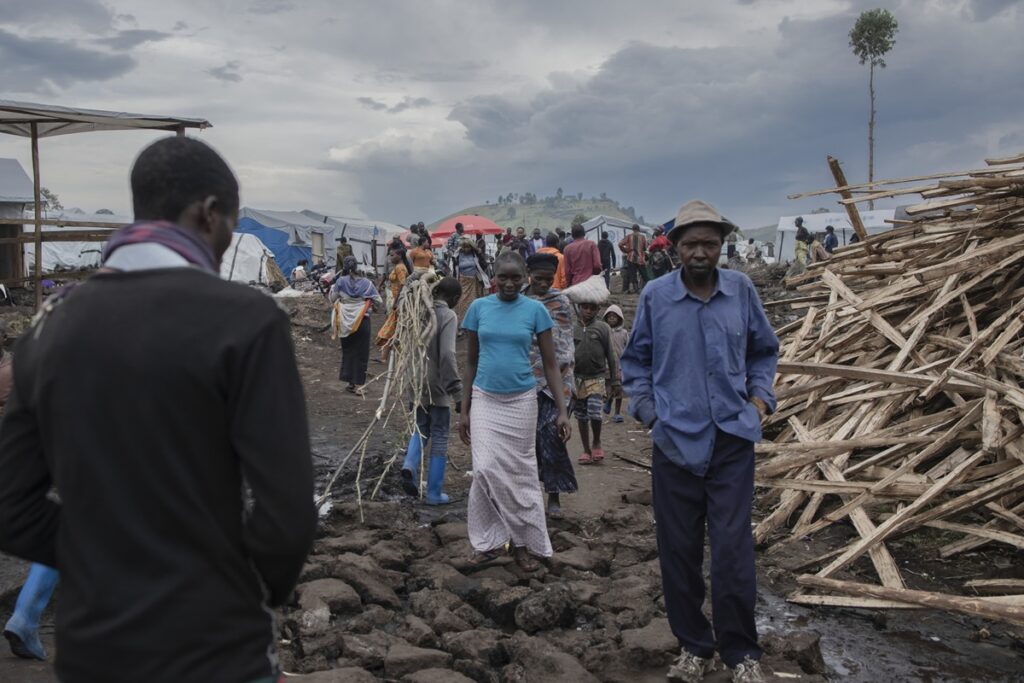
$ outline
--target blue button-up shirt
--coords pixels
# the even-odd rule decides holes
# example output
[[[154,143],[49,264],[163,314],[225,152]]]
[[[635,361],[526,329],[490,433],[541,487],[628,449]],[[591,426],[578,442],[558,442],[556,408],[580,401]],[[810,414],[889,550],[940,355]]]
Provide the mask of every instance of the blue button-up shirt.
[[[641,294],[632,332],[621,361],[623,388],[630,398],[629,413],[649,426],[653,424],[652,439],[670,460],[699,476],[705,475],[713,453],[716,429],[755,442],[761,439],[760,418],[750,399],[755,396],[764,401],[771,413],[775,408],[773,382],[780,347],[751,280],[738,271],[718,269],[716,288],[707,303],[690,293],[683,284],[681,269],[650,282]]]

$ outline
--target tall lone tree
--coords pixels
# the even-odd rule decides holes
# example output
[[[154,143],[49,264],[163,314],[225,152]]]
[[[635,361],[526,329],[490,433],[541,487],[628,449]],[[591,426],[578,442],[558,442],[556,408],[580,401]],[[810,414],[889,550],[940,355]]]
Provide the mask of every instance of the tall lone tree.
[[[898,27],[898,22],[889,10],[880,8],[865,11],[861,13],[849,35],[851,48],[862,64],[869,63],[870,114],[868,132],[869,157],[868,162],[868,181],[873,182],[875,110],[874,70],[877,65],[880,69],[886,67],[884,56],[893,48]],[[873,201],[868,204],[872,210],[874,206]]]

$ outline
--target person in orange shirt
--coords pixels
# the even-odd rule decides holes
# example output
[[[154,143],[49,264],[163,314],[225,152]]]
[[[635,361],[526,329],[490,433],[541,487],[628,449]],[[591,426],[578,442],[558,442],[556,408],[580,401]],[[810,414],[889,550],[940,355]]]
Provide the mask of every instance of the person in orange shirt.
[[[560,290],[565,288],[567,284],[563,261],[564,258],[562,252],[558,249],[560,240],[557,234],[549,232],[545,238],[545,246],[539,249],[536,253],[546,254],[550,254],[556,257],[558,261],[557,267],[552,285],[552,288]]]
[[[408,256],[412,263],[414,272],[423,273],[433,267],[435,262],[434,255],[429,246],[428,238],[421,237],[419,242],[417,242],[415,247],[408,252]],[[414,238],[409,238],[412,243]]]

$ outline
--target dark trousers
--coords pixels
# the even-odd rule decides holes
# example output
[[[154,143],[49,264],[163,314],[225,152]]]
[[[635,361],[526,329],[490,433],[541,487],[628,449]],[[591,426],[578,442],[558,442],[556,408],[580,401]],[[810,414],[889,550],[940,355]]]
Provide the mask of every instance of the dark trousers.
[[[754,615],[756,595],[756,578],[751,520],[754,468],[753,443],[718,430],[710,467],[704,477],[697,476],[670,461],[655,444],[653,451],[653,503],[657,526],[657,538],[666,608],[671,628],[682,648],[693,654],[706,658],[713,656],[717,644],[722,660],[732,668],[745,658],[760,659]],[[712,628],[702,611],[705,595],[703,564],[705,525],[709,536],[711,550]]]
[[[341,380],[357,386],[365,385],[370,352],[371,330],[371,323],[369,315],[365,315],[357,331],[341,339],[341,349],[342,361],[339,376]]]
[[[629,292],[632,289],[640,290],[637,286],[637,270],[636,265],[629,261],[625,261],[621,272],[623,280],[623,293]]]

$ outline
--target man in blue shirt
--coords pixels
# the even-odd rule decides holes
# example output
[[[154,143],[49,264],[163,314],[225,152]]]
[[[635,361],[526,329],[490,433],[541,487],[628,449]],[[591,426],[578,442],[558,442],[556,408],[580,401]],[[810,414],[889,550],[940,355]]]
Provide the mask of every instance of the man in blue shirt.
[[[629,412],[652,430],[653,452],[652,484],[665,602],[671,627],[681,646],[681,655],[668,673],[671,680],[698,681],[711,669],[716,644],[724,662],[733,669],[733,681],[762,681],[754,615],[756,584],[751,518],[754,468],[754,442],[761,440],[760,419],[775,409],[773,385],[779,345],[751,281],[741,272],[717,269],[724,239],[736,227],[704,201],[691,201],[682,207],[668,236],[683,266],[679,273],[653,281],[642,291],[630,340],[622,358],[623,388],[630,398]],[[708,530],[712,556],[711,564],[713,629],[701,611],[706,591],[702,570],[705,524]]]

